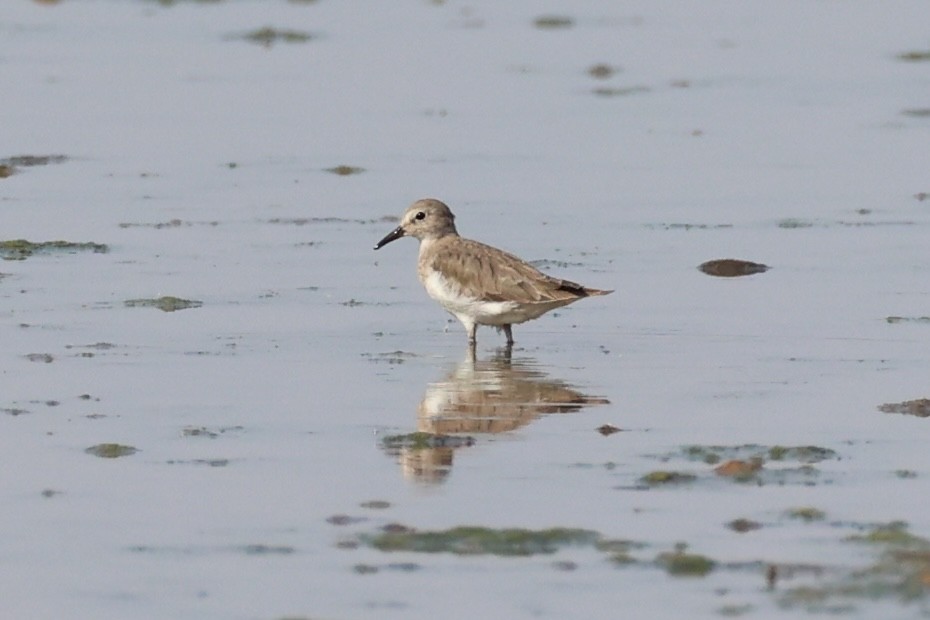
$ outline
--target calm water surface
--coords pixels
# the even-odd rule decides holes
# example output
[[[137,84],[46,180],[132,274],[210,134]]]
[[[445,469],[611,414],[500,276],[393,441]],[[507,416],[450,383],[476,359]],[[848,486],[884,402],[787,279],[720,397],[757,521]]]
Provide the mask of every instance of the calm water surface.
[[[10,618],[613,618],[621,610],[649,618],[804,616],[809,609],[854,617],[908,617],[928,613],[928,425],[920,416],[883,413],[877,407],[930,397],[930,296],[927,243],[930,221],[927,4],[854,2],[662,3],[401,2],[377,8],[354,2],[159,2],[103,1],[11,4],[0,17],[0,72],[5,78],[0,187],[1,239],[106,243],[107,253],[57,251],[0,263],[0,439],[5,471],[0,484],[0,611]],[[412,240],[371,252],[409,202],[427,195],[444,199],[455,209],[459,231],[538,262],[546,271],[617,293],[577,304],[515,329],[517,348],[507,356],[497,332],[480,329],[474,360],[466,351],[464,334],[419,287]],[[574,528],[590,531],[600,541],[509,555],[475,541],[450,543],[447,530],[465,525],[488,530]],[[377,540],[385,532],[446,532],[444,552],[381,551]],[[721,257],[751,260],[772,268],[754,276],[716,279],[696,266]],[[203,303],[170,313],[124,303],[167,296]],[[453,439],[425,446],[396,439],[414,432],[452,433]],[[138,450],[109,459],[85,451],[104,443]],[[742,482],[714,472],[727,460],[748,469]],[[694,475],[690,481],[649,484],[649,475]]]

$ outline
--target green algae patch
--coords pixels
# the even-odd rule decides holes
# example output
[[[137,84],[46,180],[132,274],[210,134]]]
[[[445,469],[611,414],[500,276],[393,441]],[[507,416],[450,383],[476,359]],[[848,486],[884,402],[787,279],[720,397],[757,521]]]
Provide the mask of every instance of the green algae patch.
[[[890,324],[909,323],[930,324],[930,317],[927,316],[911,317],[893,316],[889,316],[884,320]]]
[[[798,520],[806,522],[823,521],[826,517],[826,513],[819,509],[812,507],[797,507],[788,510],[785,512],[785,516],[790,519]]]
[[[849,536],[847,540],[858,542],[881,544],[902,547],[914,547],[930,550],[930,540],[909,533],[907,523],[900,521],[894,521],[884,524],[879,524],[871,527],[867,533]]]
[[[795,229],[810,228],[815,225],[812,221],[793,218],[787,218],[779,221],[777,225],[779,228],[786,229]]]
[[[566,546],[594,545],[601,537],[598,533],[590,530],[567,528],[553,528],[538,530],[515,528],[496,529],[471,526],[462,526],[446,530],[428,531],[388,531],[375,535],[362,537],[362,542],[378,550],[388,552],[401,551],[423,553],[448,553],[462,555],[530,556],[540,554],[551,554]]]
[[[838,458],[838,453],[831,449],[817,446],[765,446],[757,444],[745,444],[734,446],[710,445],[707,446],[697,445],[684,446],[681,450],[681,456],[692,461],[701,461],[707,464],[717,464],[724,460],[758,461],[763,463],[767,461],[794,461],[806,464],[812,464],[827,460],[832,460]]]
[[[7,260],[23,260],[37,254],[91,252],[96,253],[106,253],[109,249],[107,245],[93,242],[73,242],[61,240],[38,242],[29,241],[25,239],[10,240],[0,241],[0,258]]]
[[[697,478],[694,474],[682,472],[663,470],[657,470],[648,473],[640,478],[640,482],[650,486],[679,485],[694,482]]]
[[[817,446],[767,446],[756,444],[745,444],[732,446],[712,445],[684,445],[677,451],[652,456],[666,463],[679,459],[713,466],[713,477],[719,480],[726,480],[739,484],[798,484],[811,485],[817,483],[822,473],[814,465],[822,461],[839,458],[838,453],[831,449]],[[652,483],[663,483],[661,473],[653,473]],[[642,482],[650,483],[643,478]]]
[[[102,458],[112,459],[127,456],[134,454],[138,451],[135,447],[114,443],[102,443],[86,448],[85,453]]]
[[[599,551],[607,554],[610,561],[617,566],[629,566],[637,563],[639,561],[634,557],[632,552],[647,547],[645,543],[624,539],[606,539],[595,542],[595,548]]]
[[[715,568],[717,562],[707,557],[699,554],[687,553],[685,545],[677,545],[675,551],[659,554],[656,558],[656,563],[663,568],[671,575],[685,577],[704,577]]]
[[[279,29],[271,27],[264,27],[229,37],[233,39],[239,39],[269,47],[276,43],[286,43],[291,44],[308,42],[314,38],[309,32],[287,29]]]
[[[475,441],[473,437],[467,436],[448,435],[423,432],[415,432],[411,433],[386,436],[382,440],[383,447],[388,450],[409,449],[459,448],[474,445]]]
[[[166,312],[172,312],[192,308],[198,308],[202,306],[203,302],[195,300],[188,300],[172,296],[164,296],[157,298],[143,298],[126,300],[123,304],[127,307],[153,307]]]
[[[339,165],[334,167],[325,169],[325,171],[334,174],[341,176],[346,176],[363,173],[366,170],[364,168],[346,165]]]
[[[884,601],[908,605],[916,605],[924,616],[928,615],[927,595],[930,590],[930,541],[909,532],[907,524],[899,520],[888,523],[867,526],[864,533],[848,536],[847,541],[865,545],[876,552],[874,560],[868,565],[851,569],[845,569],[812,584],[787,589],[780,593],[776,601],[783,607],[789,608],[798,607],[815,612],[858,611],[857,602],[871,605]]]

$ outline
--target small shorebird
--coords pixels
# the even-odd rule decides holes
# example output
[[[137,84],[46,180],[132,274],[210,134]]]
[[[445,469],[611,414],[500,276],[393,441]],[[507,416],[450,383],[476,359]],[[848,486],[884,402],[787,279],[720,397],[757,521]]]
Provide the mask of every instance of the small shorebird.
[[[477,325],[494,326],[505,333],[508,346],[513,344],[512,325],[535,319],[547,312],[589,296],[605,295],[614,291],[587,288],[573,282],[548,276],[514,255],[476,241],[459,237],[454,224],[454,216],[447,205],[436,199],[422,199],[412,204],[403,215],[400,225],[376,244],[375,251],[400,237],[411,236],[419,240],[418,276],[428,294],[459,320],[466,329],[470,346],[475,344]]]

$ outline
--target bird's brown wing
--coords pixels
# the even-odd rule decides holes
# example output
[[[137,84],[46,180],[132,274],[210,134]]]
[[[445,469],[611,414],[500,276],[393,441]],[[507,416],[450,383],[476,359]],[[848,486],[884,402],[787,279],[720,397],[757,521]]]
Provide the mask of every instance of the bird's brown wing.
[[[520,303],[534,303],[572,300],[592,294],[590,290],[575,283],[546,275],[528,263],[511,254],[473,240],[458,238],[452,243],[442,243],[451,237],[437,240],[431,260],[432,269],[439,270],[450,284],[454,283],[463,295],[485,301],[512,301]]]

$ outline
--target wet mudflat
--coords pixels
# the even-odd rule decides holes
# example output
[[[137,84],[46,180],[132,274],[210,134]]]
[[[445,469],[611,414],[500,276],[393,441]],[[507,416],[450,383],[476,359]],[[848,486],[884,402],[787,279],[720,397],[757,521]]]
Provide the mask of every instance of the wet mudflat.
[[[650,618],[704,617],[917,617],[930,613],[929,456],[930,299],[926,92],[928,7],[923,3],[815,5],[804,3],[670,5],[601,3],[544,11],[529,3],[405,3],[380,9],[336,2],[124,2],[21,3],[0,16],[0,64],[8,80],[0,169],[0,443],[5,465],[0,491],[0,609],[6,617],[183,618],[609,618],[626,609]],[[494,329],[479,329],[477,352],[417,283],[413,240],[370,251],[409,203],[429,195],[449,202],[461,233],[516,253],[548,272],[617,294],[583,301],[513,330],[518,344],[509,352]]]

